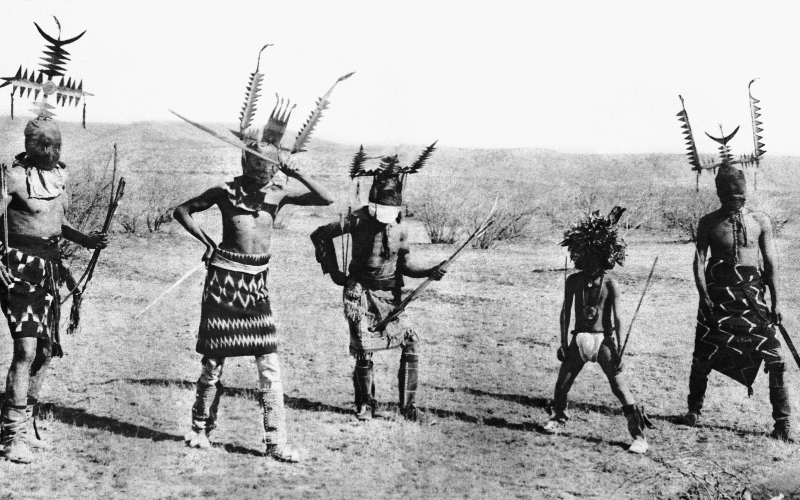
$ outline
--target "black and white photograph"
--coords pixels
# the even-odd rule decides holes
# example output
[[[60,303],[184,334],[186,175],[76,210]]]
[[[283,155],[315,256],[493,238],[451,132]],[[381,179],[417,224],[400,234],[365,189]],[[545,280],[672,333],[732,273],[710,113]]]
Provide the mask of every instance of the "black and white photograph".
[[[0,278],[0,373],[0,499],[547,499],[800,500],[800,346],[800,222],[800,72],[795,61],[797,10],[790,2],[572,2],[340,1],[336,2],[5,0],[0,4]]]

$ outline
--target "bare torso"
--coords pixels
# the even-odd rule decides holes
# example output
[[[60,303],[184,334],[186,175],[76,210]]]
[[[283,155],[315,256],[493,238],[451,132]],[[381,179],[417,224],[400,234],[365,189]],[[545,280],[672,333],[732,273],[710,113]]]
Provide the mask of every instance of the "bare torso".
[[[269,254],[271,250],[271,238],[274,225],[274,221],[279,209],[277,204],[268,204],[263,211],[252,212],[236,208],[229,200],[226,192],[222,191],[217,200],[217,205],[220,209],[222,217],[223,229],[222,240],[219,246],[223,249],[242,254]]]
[[[608,300],[618,285],[613,277],[607,274],[591,279],[582,271],[571,275],[567,280],[566,287],[566,293],[574,299],[575,323],[575,332],[609,332],[613,330],[613,300]]]
[[[25,169],[19,165],[8,169],[8,185],[10,201],[7,208],[9,232],[13,233],[44,237],[58,236],[62,235],[62,226],[65,221],[65,215],[68,205],[68,195],[66,191],[62,192],[59,196],[51,199],[34,199],[29,197]]]
[[[389,258],[385,258],[383,254],[384,243],[383,236],[383,229],[387,226],[370,217],[359,217],[355,213],[351,220],[351,231],[353,256],[352,260],[362,266],[377,267],[384,265],[387,261],[396,259],[401,249],[406,249],[407,235],[406,226],[402,223],[390,225],[387,232],[388,236]]]
[[[206,262],[213,254],[213,250],[217,246],[192,217],[193,213],[205,211],[215,205],[220,208],[223,226],[223,236],[219,247],[236,253],[249,254],[269,254],[271,249],[271,238],[276,215],[284,205],[318,206],[329,205],[334,202],[328,191],[314,180],[305,177],[295,168],[283,164],[282,170],[286,175],[297,180],[310,191],[303,193],[289,193],[280,186],[246,176],[237,177],[232,184],[216,186],[178,206],[173,213],[176,220],[192,235],[206,245],[206,251],[202,257]],[[234,197],[238,205],[242,200],[247,208],[253,206],[252,210],[236,207],[229,196]],[[229,188],[234,188],[235,194],[229,195]]]
[[[769,220],[763,213],[753,212],[745,208],[743,212],[743,222],[746,229],[747,243],[745,247],[745,230],[738,233],[737,250],[735,246],[733,226],[728,215],[719,210],[710,213],[703,217],[698,226],[698,238],[706,241],[709,249],[711,258],[731,262],[735,251],[738,252],[738,264],[746,266],[759,266],[759,244],[762,234],[764,223],[769,224]]]

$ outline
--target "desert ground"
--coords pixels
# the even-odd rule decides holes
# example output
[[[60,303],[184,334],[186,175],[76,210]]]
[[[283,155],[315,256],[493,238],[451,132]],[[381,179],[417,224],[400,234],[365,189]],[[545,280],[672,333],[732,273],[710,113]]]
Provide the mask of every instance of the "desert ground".
[[[212,434],[213,450],[203,452],[184,445],[201,357],[194,351],[204,273],[198,271],[139,319],[133,317],[201,259],[202,246],[169,219],[153,230],[147,224],[178,202],[238,173],[237,151],[180,124],[89,125],[86,131],[66,125],[62,158],[69,164],[78,188],[89,191],[106,185],[111,173],[105,168],[112,142],[119,144],[119,170],[129,180],[128,192],[83,303],[81,331],[62,340],[65,356],[54,360],[44,388],[40,429],[54,449],[37,453],[35,462],[27,466],[0,461],[0,498],[507,498],[657,498],[670,499],[770,497],[764,484],[779,476],[795,478],[800,445],[777,442],[766,436],[772,427],[766,375],[759,375],[751,398],[744,387],[716,373],[711,376],[703,420],[696,429],[677,425],[673,419],[685,410],[697,301],[691,266],[694,249],[686,224],[665,222],[663,213],[678,213],[690,204],[714,207],[712,176],[701,176],[701,193],[695,193],[695,177],[680,155],[594,156],[539,150],[473,150],[442,147],[420,174],[412,177],[407,190],[415,261],[436,264],[452,253],[470,224],[457,231],[456,243],[432,244],[422,221],[425,200],[436,200],[468,219],[486,209],[498,191],[507,210],[524,205],[529,221],[516,238],[502,239],[488,249],[467,249],[443,281],[432,284],[408,310],[422,340],[419,395],[424,422],[406,423],[396,413],[398,350],[376,354],[377,396],[387,416],[364,424],[353,419],[348,338],[339,289],[321,272],[307,234],[346,211],[355,191],[345,169],[357,147],[314,141],[300,166],[333,189],[338,202],[332,207],[287,208],[273,237],[271,299],[279,327],[290,440],[305,453],[300,465],[279,464],[263,456],[254,360],[234,357],[226,363],[218,429]],[[625,452],[630,440],[619,404],[598,365],[587,365],[570,392],[571,421],[562,436],[540,434],[556,378],[565,251],[558,244],[568,222],[587,210],[609,211],[614,204],[631,207],[625,223],[628,255],[625,265],[612,271],[623,287],[622,318],[626,332],[655,256],[660,259],[630,337],[625,364],[632,389],[656,426],[648,435],[651,450],[642,457]],[[780,226],[778,245],[784,279],[780,288],[786,326],[796,336],[800,295],[793,287],[800,274],[800,236],[796,216],[798,158],[767,158],[760,169],[753,203],[767,211]],[[0,122],[0,152],[5,162],[22,149],[23,119]],[[793,408],[800,408],[800,372],[788,359]],[[11,342],[4,323],[0,351],[0,371],[5,374],[11,357]],[[220,235],[219,213],[215,209],[198,216],[209,234]],[[413,156],[424,145],[367,148]],[[79,274],[91,255],[79,249],[69,263]],[[469,185],[473,206],[465,207],[462,187]],[[420,282],[408,279],[407,291]]]

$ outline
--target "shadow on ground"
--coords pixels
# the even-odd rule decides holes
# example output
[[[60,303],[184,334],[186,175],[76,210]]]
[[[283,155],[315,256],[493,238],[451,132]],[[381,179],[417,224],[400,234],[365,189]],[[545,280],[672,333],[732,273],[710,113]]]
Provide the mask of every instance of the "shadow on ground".
[[[42,402],[39,411],[50,415],[49,419],[76,427],[106,431],[116,435],[130,438],[145,439],[157,442],[165,441],[180,442],[185,441],[183,436],[168,433],[128,422],[122,421],[112,417],[101,416],[90,413],[83,409],[70,407],[54,403],[46,403]],[[262,457],[263,453],[247,448],[235,445],[225,444],[224,448],[227,452]],[[0,392],[0,400],[4,400],[4,394]]]
[[[488,392],[476,389],[466,388],[460,389],[434,386],[433,389],[448,392],[462,392],[476,396],[492,398],[516,403],[524,406],[542,409],[550,413],[551,399],[543,397]],[[578,402],[569,402],[570,407],[584,412],[608,415],[623,415],[621,407],[611,407],[607,405]],[[736,434],[741,437],[748,435],[755,436],[761,436],[765,433],[749,430],[744,430],[724,425],[701,423],[698,427],[727,431]],[[681,415],[661,414],[648,414],[648,418],[684,427],[680,422]],[[489,425],[486,420],[484,420],[485,425]]]
[[[542,426],[536,423],[514,423],[498,417],[487,418],[471,415],[465,412],[447,410],[429,407],[420,407],[421,412],[440,418],[449,418],[473,424],[519,431],[542,433]],[[294,409],[306,411],[329,412],[346,415],[352,415],[352,410],[304,398],[284,395],[284,399],[287,406]],[[173,387],[179,387],[194,391],[196,383],[183,380],[171,379],[115,379],[106,383],[119,382],[152,386]],[[224,387],[225,396],[242,397],[257,400],[258,391],[254,389]],[[572,435],[565,431],[564,435],[580,439],[595,444],[605,442],[601,439],[584,436]],[[618,441],[608,441],[609,445],[627,448],[628,444]],[[400,412],[395,402],[382,405],[398,413]],[[394,420],[396,417],[384,417],[388,420]]]

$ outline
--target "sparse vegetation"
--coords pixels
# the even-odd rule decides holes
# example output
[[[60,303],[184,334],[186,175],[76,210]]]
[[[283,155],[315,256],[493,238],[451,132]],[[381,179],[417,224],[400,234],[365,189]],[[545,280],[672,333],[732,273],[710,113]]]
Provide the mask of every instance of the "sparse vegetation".
[[[471,210],[470,199],[470,186],[465,182],[454,181],[450,179],[439,179],[425,184],[418,193],[413,194],[414,207],[411,211],[423,224],[432,244],[450,244],[456,241],[464,230]]]
[[[186,448],[182,437],[189,428],[194,386],[202,357],[194,352],[203,275],[193,274],[140,319],[131,318],[198,262],[203,246],[182,232],[173,234],[166,221],[151,233],[145,213],[156,214],[238,173],[238,153],[187,133],[181,124],[89,125],[90,133],[65,125],[65,159],[72,170],[76,192],[83,167],[100,192],[96,219],[86,218],[86,228],[97,227],[105,212],[108,191],[101,176],[111,143],[120,143],[120,169],[130,183],[114,230],[135,232],[148,238],[114,238],[104,253],[83,306],[83,334],[62,338],[67,357],[54,360],[45,384],[39,429],[55,448],[37,452],[34,464],[26,467],[0,460],[0,496],[68,498],[358,498],[367,496],[421,498],[745,498],[745,488],[756,498],[762,480],[794,471],[798,446],[774,442],[764,435],[771,429],[768,382],[762,372],[752,395],[723,376],[711,376],[701,425],[692,429],[674,424],[673,417],[684,411],[697,303],[689,245],[665,244],[689,239],[698,215],[717,206],[710,176],[703,176],[699,195],[682,155],[648,155],[614,158],[524,150],[480,151],[441,148],[405,192],[413,221],[423,221],[423,200],[431,192],[430,214],[457,214],[444,228],[462,238],[501,192],[499,216],[518,221],[507,236],[493,238],[489,251],[465,251],[443,281],[432,284],[408,312],[421,339],[419,403],[427,423],[407,423],[396,416],[398,351],[375,354],[376,394],[387,417],[357,424],[350,415],[353,399],[347,327],[341,313],[341,290],[320,273],[307,234],[318,225],[337,218],[342,207],[287,207],[288,229],[275,232],[269,294],[283,340],[280,348],[291,443],[304,450],[306,460],[295,466],[274,463],[261,456],[263,424],[255,398],[257,381],[252,358],[230,358],[226,363],[218,423],[209,452]],[[600,368],[588,363],[570,392],[571,421],[562,436],[539,434],[556,378],[564,252],[556,243],[569,223],[585,210],[609,211],[615,204],[629,207],[623,219],[629,245],[625,266],[614,269],[622,290],[622,312],[631,315],[655,255],[660,259],[626,351],[625,369],[633,392],[657,427],[647,434],[652,449],[643,457],[624,453],[629,438],[623,416]],[[765,164],[753,204],[774,218],[785,276],[800,274],[796,234],[797,159]],[[328,144],[304,158],[342,203],[351,184],[344,167],[354,148]],[[441,262],[452,248],[414,242],[414,260],[420,264]],[[0,126],[0,152],[8,159],[20,144],[22,124]],[[798,315],[799,293],[784,284],[783,313],[788,326]],[[222,230],[213,212],[203,218],[203,228],[216,238]],[[12,350],[0,348],[0,371],[8,368]],[[72,207],[92,206],[92,195]],[[800,393],[794,391],[791,403],[798,408]],[[77,225],[80,213],[69,213]]]

